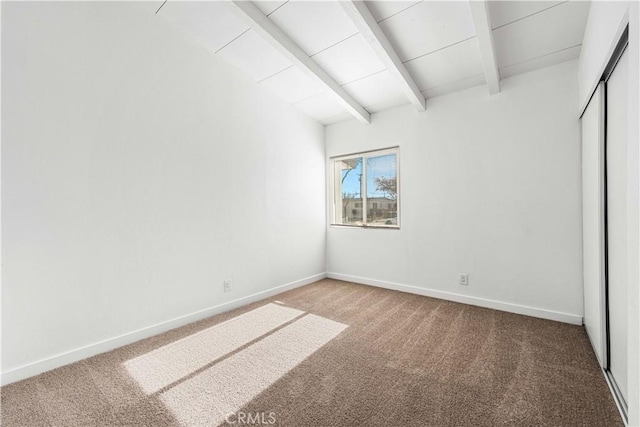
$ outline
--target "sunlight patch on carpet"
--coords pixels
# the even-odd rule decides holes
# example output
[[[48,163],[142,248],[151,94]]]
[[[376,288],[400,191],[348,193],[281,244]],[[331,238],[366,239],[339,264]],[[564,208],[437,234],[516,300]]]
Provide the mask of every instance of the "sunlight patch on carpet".
[[[181,383],[161,393],[159,397],[180,424],[184,426],[215,426],[224,423],[226,415],[237,411],[299,364],[334,338],[349,326],[313,314],[309,314],[301,318],[233,355],[219,362]]]
[[[124,366],[129,374],[133,377],[146,394],[152,394],[184,378],[203,367],[303,314],[302,311],[270,303],[194,334],[181,339],[125,362]]]

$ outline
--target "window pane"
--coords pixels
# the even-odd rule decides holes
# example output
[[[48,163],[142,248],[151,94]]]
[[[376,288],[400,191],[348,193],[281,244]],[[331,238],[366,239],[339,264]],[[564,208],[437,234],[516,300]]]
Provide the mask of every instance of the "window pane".
[[[354,157],[356,158],[337,160],[335,162],[335,175],[335,224],[362,225],[363,214],[362,199],[362,157]]]
[[[397,161],[396,154],[389,154],[380,156],[367,158],[366,163],[367,187],[367,202],[368,212],[367,224],[375,226],[397,226]]]

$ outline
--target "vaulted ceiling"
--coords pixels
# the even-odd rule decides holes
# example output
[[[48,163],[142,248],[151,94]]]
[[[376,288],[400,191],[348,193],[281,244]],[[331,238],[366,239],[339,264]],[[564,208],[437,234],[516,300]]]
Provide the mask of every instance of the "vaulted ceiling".
[[[500,91],[500,79],[578,58],[589,8],[588,1],[300,1],[187,2],[168,0],[159,8],[157,15],[167,20],[256,81],[319,122],[328,124],[354,117],[367,122],[369,114],[412,102],[420,110],[424,110],[426,99],[486,83],[490,95]]]

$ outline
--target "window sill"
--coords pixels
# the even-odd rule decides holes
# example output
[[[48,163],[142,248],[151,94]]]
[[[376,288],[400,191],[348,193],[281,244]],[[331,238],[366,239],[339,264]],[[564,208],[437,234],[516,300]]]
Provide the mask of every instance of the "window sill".
[[[400,230],[400,226],[396,225],[390,226],[368,225],[359,225],[339,224],[329,224],[330,227],[340,228],[363,229],[379,229],[396,230]]]

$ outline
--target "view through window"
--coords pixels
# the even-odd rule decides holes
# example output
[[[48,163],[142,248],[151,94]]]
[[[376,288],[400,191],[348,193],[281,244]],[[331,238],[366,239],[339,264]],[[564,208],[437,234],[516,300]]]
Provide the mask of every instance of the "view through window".
[[[387,149],[331,158],[333,169],[333,217],[332,224],[339,225],[395,228],[399,228],[398,147],[396,147]]]

